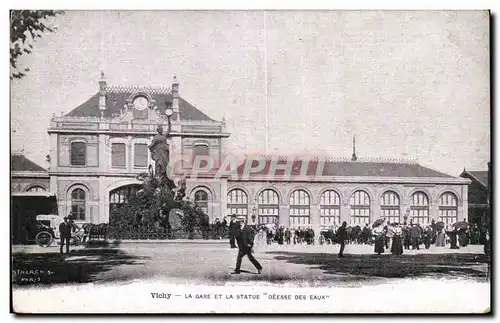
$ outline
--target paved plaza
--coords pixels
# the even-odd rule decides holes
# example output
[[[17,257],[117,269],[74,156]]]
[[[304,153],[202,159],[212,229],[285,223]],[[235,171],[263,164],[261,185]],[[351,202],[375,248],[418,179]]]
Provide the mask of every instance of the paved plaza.
[[[374,255],[372,246],[362,245],[347,245],[345,258],[337,258],[338,245],[255,245],[255,256],[265,268],[260,276],[247,258],[243,259],[242,271],[240,275],[231,274],[235,265],[237,249],[230,249],[228,244],[223,241],[192,242],[175,241],[157,243],[126,243],[104,248],[89,248],[77,247],[73,249],[70,255],[60,257],[58,247],[13,246],[13,269],[15,286],[27,287],[35,283],[21,277],[29,277],[29,270],[41,270],[37,284],[58,285],[93,282],[98,284],[112,282],[127,282],[141,280],[159,280],[180,283],[206,283],[219,285],[233,282],[260,281],[279,284],[290,283],[300,286],[358,286],[362,284],[375,284],[403,278],[468,279],[486,282],[487,270],[486,260],[480,245],[472,245],[456,250],[433,247],[426,249],[406,251],[401,257],[388,254]]]

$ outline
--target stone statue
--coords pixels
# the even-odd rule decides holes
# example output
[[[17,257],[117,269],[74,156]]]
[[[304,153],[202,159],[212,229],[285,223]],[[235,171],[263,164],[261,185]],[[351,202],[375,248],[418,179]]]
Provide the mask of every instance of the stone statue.
[[[175,200],[180,201],[185,197],[186,193],[186,188],[187,186],[185,176],[184,176],[179,180],[178,184],[178,187],[177,192],[175,196]]]
[[[157,135],[155,135],[149,147],[152,157],[155,162],[155,177],[159,178],[161,183],[165,183],[167,179],[167,168],[169,161],[169,146],[167,142],[167,136],[163,134],[163,128],[161,124],[157,127]],[[170,123],[169,123],[167,135],[170,133],[171,127]]]

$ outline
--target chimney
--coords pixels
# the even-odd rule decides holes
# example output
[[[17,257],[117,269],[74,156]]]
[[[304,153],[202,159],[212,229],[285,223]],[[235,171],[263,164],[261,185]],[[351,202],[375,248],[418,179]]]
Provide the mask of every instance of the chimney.
[[[353,138],[353,153],[351,159],[351,161],[356,161],[358,159],[356,154],[355,141],[355,135]]]
[[[101,118],[102,118],[106,109],[106,82],[104,77],[104,73],[105,72],[101,71],[101,79],[99,82],[99,107]]]
[[[179,85],[176,76],[173,77],[172,92],[172,107],[174,114],[178,116],[177,120],[178,119],[180,119],[179,110]]]

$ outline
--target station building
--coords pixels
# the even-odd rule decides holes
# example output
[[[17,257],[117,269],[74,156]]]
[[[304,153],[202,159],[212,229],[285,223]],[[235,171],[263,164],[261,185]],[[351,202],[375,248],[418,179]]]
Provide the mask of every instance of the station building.
[[[420,165],[416,162],[395,160],[364,160],[356,158],[355,152],[351,158],[279,157],[277,168],[274,156],[262,156],[263,163],[250,174],[245,174],[244,170],[247,160],[240,160],[232,175],[214,176],[229,153],[225,148],[230,138],[224,121],[214,120],[179,95],[179,85],[175,77],[170,88],[122,86],[108,85],[102,76],[97,90],[89,99],[65,115],[52,118],[48,130],[50,138],[50,167],[32,183],[24,182],[20,188],[39,187],[54,193],[57,197],[59,215],[74,213],[77,222],[103,223],[109,221],[110,210],[115,206],[125,202],[128,196],[139,187],[138,174],[145,173],[153,162],[148,148],[159,124],[166,130],[168,122],[165,110],[168,105],[173,111],[169,141],[171,159],[175,156],[190,156],[190,160],[182,159],[174,170],[176,181],[184,175],[187,183],[187,196],[205,211],[213,222],[231,214],[246,217],[249,223],[274,223],[288,227],[312,227],[317,231],[342,222],[363,225],[383,217],[395,222],[411,221],[426,224],[432,220],[453,223],[468,217],[468,189],[469,179],[451,176]],[[192,161],[197,156],[206,156],[215,160],[210,169],[191,177]]]

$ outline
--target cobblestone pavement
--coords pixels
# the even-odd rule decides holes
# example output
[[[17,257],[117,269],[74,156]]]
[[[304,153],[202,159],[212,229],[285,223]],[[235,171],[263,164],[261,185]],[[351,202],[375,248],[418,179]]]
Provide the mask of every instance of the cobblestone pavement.
[[[183,283],[209,282],[215,284],[222,284],[245,281],[264,281],[272,283],[291,283],[308,286],[376,284],[388,279],[415,278],[423,277],[427,278],[448,279],[462,278],[482,281],[486,280],[487,265],[481,246],[472,245],[456,250],[432,247],[427,249],[405,251],[403,256],[394,256],[389,254],[377,255],[373,254],[373,247],[364,245],[348,245],[345,250],[345,258],[337,258],[338,245],[268,245],[257,244],[254,249],[255,256],[265,269],[260,276],[245,256],[243,260],[242,271],[240,275],[231,274],[234,268],[238,249],[230,249],[227,243],[196,243],[179,241],[176,243],[125,243],[112,247],[90,249],[81,247],[72,248],[71,254],[60,257],[57,246],[46,248],[35,246],[13,246],[13,256],[14,284],[28,286],[34,283],[21,279],[27,270],[42,270],[53,273],[42,275],[37,284],[49,284],[125,282],[137,280],[166,279]]]

